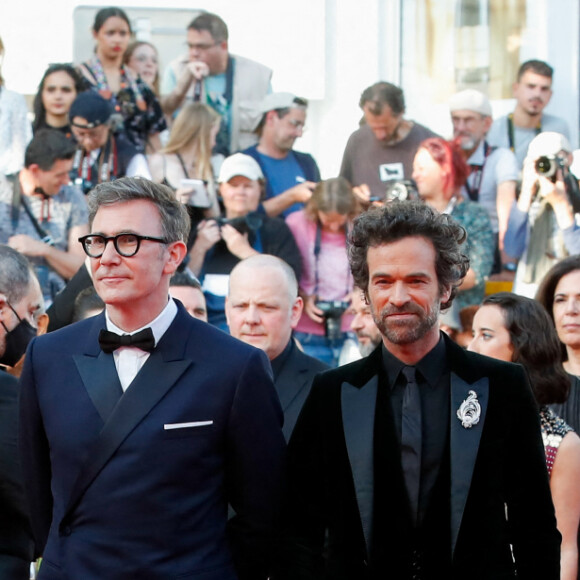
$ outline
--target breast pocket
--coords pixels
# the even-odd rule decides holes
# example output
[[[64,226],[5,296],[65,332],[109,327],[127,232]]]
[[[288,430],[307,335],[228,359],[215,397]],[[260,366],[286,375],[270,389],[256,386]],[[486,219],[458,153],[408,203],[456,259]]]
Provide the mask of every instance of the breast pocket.
[[[199,421],[172,423],[167,423],[163,425],[163,435],[164,439],[176,439],[190,437],[202,437],[215,427],[213,420],[201,420]]]

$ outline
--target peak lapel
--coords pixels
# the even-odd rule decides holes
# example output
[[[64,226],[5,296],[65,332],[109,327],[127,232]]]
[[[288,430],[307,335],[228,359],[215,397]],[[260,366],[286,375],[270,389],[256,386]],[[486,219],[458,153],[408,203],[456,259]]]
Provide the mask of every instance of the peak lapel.
[[[112,411],[81,470],[73,487],[65,514],[69,513],[76,505],[84,492],[125,439],[175,384],[182,375],[193,363],[191,359],[183,357],[188,328],[187,323],[190,316],[181,308],[176,318],[129,387]]]
[[[451,376],[451,407],[450,446],[451,468],[451,547],[453,556],[468,494],[471,484],[473,473],[485,420],[489,396],[489,382],[486,376],[470,385],[452,371]],[[457,416],[457,412],[461,405],[470,395],[470,391],[475,392],[481,409],[480,417],[478,423],[469,428],[464,427],[461,421]]]
[[[368,553],[370,553],[373,526],[374,472],[374,429],[378,382],[378,376],[374,375],[363,387],[358,387],[346,382],[342,384],[341,395],[341,402],[343,426],[349,460],[353,476],[356,496],[364,535]]]

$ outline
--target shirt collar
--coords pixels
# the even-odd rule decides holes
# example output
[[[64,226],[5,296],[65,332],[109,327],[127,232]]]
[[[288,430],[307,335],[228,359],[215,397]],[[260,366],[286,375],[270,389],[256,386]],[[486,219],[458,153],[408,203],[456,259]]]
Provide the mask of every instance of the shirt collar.
[[[291,337],[288,343],[283,351],[276,357],[270,361],[275,380],[277,379],[279,374],[289,355],[293,348],[293,338]]]
[[[155,346],[156,346],[173,321],[178,311],[176,303],[173,299],[169,299],[167,304],[160,314],[152,321],[144,326],[132,332],[127,333],[118,327],[110,320],[108,312],[105,311],[106,322],[107,330],[123,335],[124,334],[128,334],[132,335],[150,326],[155,339]]]
[[[442,334],[439,340],[435,347],[424,356],[415,366],[423,378],[425,383],[434,388],[437,384],[440,378],[447,369],[446,347]],[[394,387],[402,369],[406,365],[387,350],[383,343],[382,348],[382,358],[384,367],[391,389]]]

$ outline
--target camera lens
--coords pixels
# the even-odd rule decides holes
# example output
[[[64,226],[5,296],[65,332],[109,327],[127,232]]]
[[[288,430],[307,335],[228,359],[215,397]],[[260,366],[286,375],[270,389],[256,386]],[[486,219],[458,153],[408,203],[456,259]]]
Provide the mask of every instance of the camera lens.
[[[554,159],[552,159],[546,156],[542,156],[537,159],[535,163],[535,168],[537,173],[545,176],[546,177],[550,177],[556,172],[557,166]]]

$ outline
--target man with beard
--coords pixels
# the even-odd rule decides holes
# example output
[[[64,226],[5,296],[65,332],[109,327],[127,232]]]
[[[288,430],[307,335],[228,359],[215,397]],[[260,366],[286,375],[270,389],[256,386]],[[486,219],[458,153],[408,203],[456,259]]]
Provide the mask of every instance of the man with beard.
[[[363,357],[369,356],[382,341],[382,336],[373,319],[371,309],[364,296],[364,292],[361,288],[355,287],[351,295],[351,304],[348,312],[354,316],[350,326],[352,331],[356,334],[360,353]]]
[[[543,113],[552,96],[552,88],[553,68],[547,63],[537,60],[530,60],[523,63],[518,70],[517,80],[513,85],[513,95],[516,100],[516,106],[513,113],[496,119],[493,123],[487,137],[488,141],[491,145],[510,148],[515,154],[518,162],[518,166],[521,170],[530,143],[535,136],[544,131],[551,131],[563,134],[566,138],[570,138],[568,125],[566,121],[559,117]]]
[[[276,579],[373,580],[386,577],[401,580],[469,577],[476,580],[558,578],[560,535],[557,531],[542,447],[538,413],[523,368],[469,353],[448,340],[438,329],[438,312],[450,307],[469,265],[461,249],[466,233],[449,215],[440,214],[420,202],[393,202],[362,214],[355,220],[349,244],[349,258],[356,285],[363,289],[383,342],[369,357],[317,376],[289,443],[288,488],[285,510],[285,539]]]
[[[502,250],[504,237],[507,227],[511,206],[516,198],[516,182],[518,178],[518,166],[514,155],[509,149],[501,147],[493,147],[486,141],[486,135],[492,123],[492,109],[488,98],[482,93],[473,89],[466,89],[452,96],[449,102],[454,138],[458,140],[464,156],[471,168],[471,172],[464,187],[464,196],[481,204],[488,212],[496,240],[496,248]],[[498,251],[494,271],[498,272],[501,268],[501,262]]]

